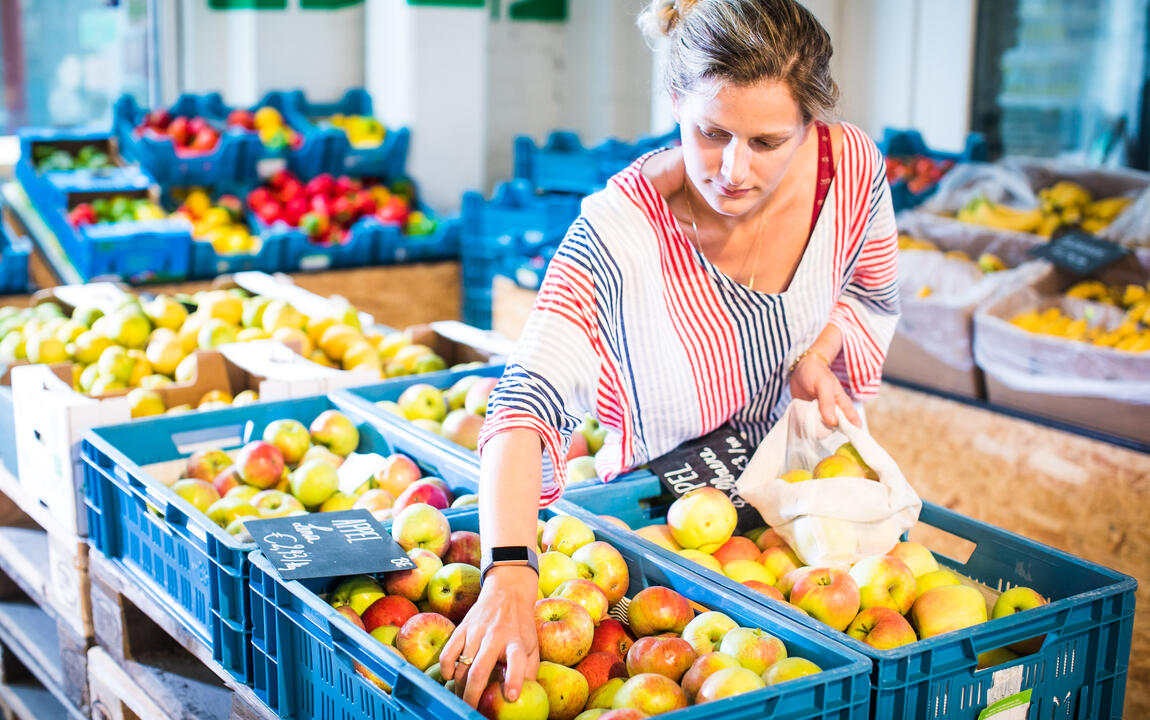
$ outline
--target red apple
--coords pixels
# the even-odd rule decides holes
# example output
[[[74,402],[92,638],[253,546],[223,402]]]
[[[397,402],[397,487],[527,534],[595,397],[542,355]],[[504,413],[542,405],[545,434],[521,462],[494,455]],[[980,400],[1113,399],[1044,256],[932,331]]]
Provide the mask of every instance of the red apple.
[[[760,550],[764,551],[771,547],[780,546],[789,547],[783,537],[775,529],[767,528],[756,538],[756,544]]]
[[[614,695],[613,709],[629,708],[638,710],[650,716],[687,707],[687,699],[681,687],[673,680],[666,676],[654,673],[643,673],[632,677],[623,684]]]
[[[265,427],[262,437],[264,441],[273,445],[279,450],[285,464],[294,466],[301,460],[311,443],[310,435],[306,427],[298,421],[293,419],[280,419],[269,424]]]
[[[184,473],[186,477],[212,482],[221,472],[233,465],[233,460],[222,450],[214,449],[197,451],[188,458]],[[221,497],[226,491],[220,493]]]
[[[221,497],[225,496],[230,490],[243,484],[242,477],[238,467],[234,465],[230,465],[219,473],[212,481],[213,485],[219,493]]]
[[[540,659],[573,667],[589,653],[594,635],[594,625],[591,617],[583,607],[573,601],[562,598],[545,598],[536,602],[535,613]]]
[[[733,536],[711,554],[722,566],[737,560],[748,560],[755,561],[759,559],[761,552],[755,543],[745,537]],[[781,576],[776,573],[776,577]]]
[[[805,574],[794,584],[790,594],[790,602],[806,612],[812,617],[840,631],[845,630],[859,610],[861,601],[859,589],[854,580],[844,571],[837,569],[819,568]]]
[[[909,622],[896,611],[884,606],[876,606],[860,611],[846,630],[847,634],[876,649],[886,650],[915,642],[917,638]]]
[[[417,565],[415,569],[389,573],[384,576],[384,588],[389,595],[399,595],[414,603],[418,603],[426,598],[429,581],[443,565],[439,556],[432,551],[420,548],[414,548],[407,551],[408,557]]]
[[[239,452],[236,459],[236,464],[240,469],[241,477],[245,483],[263,489],[270,488],[276,485],[282,477],[284,466],[284,458],[276,447],[266,442],[256,441],[247,443]]]
[[[725,634],[718,651],[732,656],[744,667],[760,675],[771,665],[778,660],[787,657],[786,647],[781,640],[760,629],[739,627],[732,630]]]
[[[581,605],[591,617],[595,625],[599,625],[607,615],[609,607],[608,600],[603,590],[589,580],[578,578],[564,581],[548,596],[553,597],[559,597],[571,600]]]
[[[658,673],[678,682],[694,662],[697,656],[690,643],[679,637],[648,636],[639,638],[627,653],[626,665],[631,677],[643,673]]]
[[[709,676],[701,685],[696,697],[697,703],[701,704],[739,695],[766,687],[761,675],[743,667],[721,669]]]
[[[591,580],[603,590],[612,605],[622,599],[629,585],[629,572],[626,562],[619,551],[608,543],[601,541],[595,541],[579,548],[572,556],[576,564],[580,577]]]
[[[437,484],[428,479],[422,479],[413,483],[396,498],[393,509],[397,514],[411,505],[419,503],[426,504],[441,510],[449,507],[452,499],[449,493]]]
[[[445,565],[431,577],[427,589],[427,600],[432,611],[444,615],[454,622],[459,623],[478,599],[480,588],[480,576],[478,567],[464,563],[451,563]]]
[[[491,682],[482,693],[477,706],[479,713],[490,720],[547,720],[549,712],[549,700],[546,692],[538,682],[524,679],[519,696],[514,702],[509,701],[503,693],[502,684],[498,682]]]
[[[406,621],[418,613],[416,606],[409,600],[397,595],[388,595],[375,600],[364,612],[362,616],[362,625],[366,631],[371,632],[382,626],[402,627]]]
[[[628,607],[628,616],[631,629],[638,637],[660,634],[666,632],[681,633],[695,615],[686,598],[667,587],[653,586],[644,589],[635,595]]]
[[[916,579],[909,567],[901,559],[888,555],[874,555],[863,558],[854,564],[848,573],[859,587],[862,610],[873,607],[887,607],[903,615],[909,611],[914,602],[916,594]]]
[[[449,639],[455,628],[454,623],[439,613],[418,613],[406,621],[398,633],[395,646],[407,661],[423,671],[437,662],[443,647]]]
[[[326,410],[314,419],[309,428],[311,441],[326,447],[335,454],[344,457],[356,450],[359,442],[359,432],[355,424],[344,414],[336,410]]]
[[[688,700],[693,703],[701,687],[706,679],[718,671],[725,669],[742,667],[734,657],[720,652],[709,652],[697,657],[695,661],[682,679],[681,685]]]
[[[465,563],[479,568],[481,560],[481,542],[479,534],[471,531],[460,530],[451,532],[449,549],[444,557],[444,563]]]
[[[788,573],[804,565],[802,561],[790,547],[785,545],[768,547],[758,556],[757,561],[777,579],[781,579]]]
[[[780,602],[787,602],[782,592],[777,588],[757,580],[747,580],[742,582],[743,585]]]
[[[626,665],[614,652],[601,652],[591,653],[576,665],[575,669],[582,673],[586,679],[589,687],[589,692],[593,692],[612,678],[625,678],[629,677]]]
[[[365,624],[361,618],[350,605],[344,605],[335,609],[342,614],[361,629],[365,629]]]
[[[595,630],[591,650],[593,652],[611,652],[621,659],[625,658],[635,639],[629,629],[616,619],[608,617],[602,620]]]

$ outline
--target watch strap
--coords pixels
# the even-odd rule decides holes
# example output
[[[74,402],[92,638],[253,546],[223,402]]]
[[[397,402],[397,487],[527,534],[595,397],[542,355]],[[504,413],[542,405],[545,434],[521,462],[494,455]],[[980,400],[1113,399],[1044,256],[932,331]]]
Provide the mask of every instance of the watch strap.
[[[482,554],[480,566],[481,570],[481,585],[491,569],[502,566],[523,566],[531,568],[538,576],[539,570],[539,561],[535,550],[527,546],[501,546],[485,549]]]

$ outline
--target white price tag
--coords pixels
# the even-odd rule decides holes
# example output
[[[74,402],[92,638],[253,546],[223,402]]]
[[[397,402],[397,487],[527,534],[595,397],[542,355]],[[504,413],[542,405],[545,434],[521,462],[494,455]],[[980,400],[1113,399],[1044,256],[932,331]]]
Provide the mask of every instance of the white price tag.
[[[339,491],[349,495],[354,494],[356,489],[386,465],[386,460],[383,456],[373,453],[367,454],[351,453],[338,469]]]

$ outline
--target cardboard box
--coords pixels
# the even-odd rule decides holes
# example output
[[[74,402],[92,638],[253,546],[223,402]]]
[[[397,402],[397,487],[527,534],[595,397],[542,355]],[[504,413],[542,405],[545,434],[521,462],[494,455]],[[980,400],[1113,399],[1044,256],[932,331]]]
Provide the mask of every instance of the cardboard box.
[[[40,364],[15,367],[12,373],[15,417],[20,418],[15,431],[20,484],[27,494],[46,508],[61,527],[80,536],[87,536],[87,523],[79,445],[84,431],[90,428],[130,422],[131,416],[126,390],[95,398],[72,390],[72,364],[64,363],[50,366]],[[271,400],[320,394],[327,391],[327,379],[316,371],[324,368],[306,361],[265,363],[263,368],[245,369],[217,350],[196,352],[197,372],[192,381],[156,389],[168,407],[184,404],[196,405],[209,390],[222,390],[234,395],[244,390],[256,390],[262,399]],[[234,346],[252,357],[260,348],[246,348],[255,342]],[[268,343],[278,347],[283,355],[298,358],[280,343]]]
[[[1078,280],[1054,269],[1029,284],[982,307],[975,315],[975,358],[985,374],[988,398],[993,403],[1054,420],[1150,444],[1150,353],[1132,353],[1056,337],[1030,333],[1008,324],[1012,316],[1027,309],[1065,303],[1115,324],[1123,314],[1113,307],[1077,300],[1061,299],[1062,293]],[[1146,283],[1148,273],[1131,257],[1104,270],[1097,278],[1107,284]]]
[[[947,364],[923,349],[905,334],[896,331],[887,355],[883,370],[884,378],[902,380],[956,395],[977,399],[985,398],[985,388],[982,370],[972,364],[970,370],[963,370]]]

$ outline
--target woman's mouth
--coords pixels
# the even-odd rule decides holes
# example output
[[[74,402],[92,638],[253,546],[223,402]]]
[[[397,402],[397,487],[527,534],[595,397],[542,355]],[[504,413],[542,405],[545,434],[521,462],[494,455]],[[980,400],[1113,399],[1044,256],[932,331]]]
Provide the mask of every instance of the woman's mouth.
[[[722,184],[715,184],[720,194],[728,198],[739,198],[744,196],[751,190],[748,188],[731,188]]]

